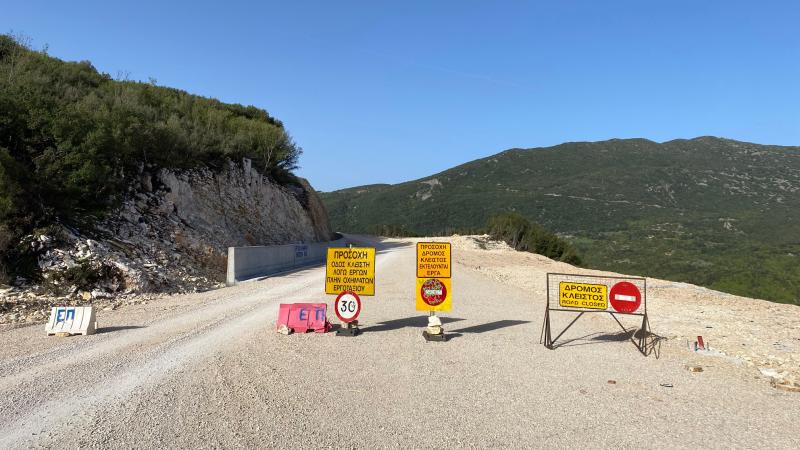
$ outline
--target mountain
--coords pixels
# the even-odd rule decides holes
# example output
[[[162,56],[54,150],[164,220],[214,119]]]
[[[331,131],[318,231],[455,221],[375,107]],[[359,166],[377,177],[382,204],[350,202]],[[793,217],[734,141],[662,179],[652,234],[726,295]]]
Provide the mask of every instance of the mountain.
[[[643,139],[633,139],[567,143],[548,148],[512,149],[417,180],[393,185],[382,184],[356,187],[321,194],[335,230],[349,232],[369,232],[387,227],[417,234],[445,234],[456,231],[482,229],[490,217],[503,212],[517,212],[568,239],[578,250],[586,266],[601,269],[694,283],[730,293],[788,303],[800,302],[800,147],[761,145],[713,137],[658,143]]]

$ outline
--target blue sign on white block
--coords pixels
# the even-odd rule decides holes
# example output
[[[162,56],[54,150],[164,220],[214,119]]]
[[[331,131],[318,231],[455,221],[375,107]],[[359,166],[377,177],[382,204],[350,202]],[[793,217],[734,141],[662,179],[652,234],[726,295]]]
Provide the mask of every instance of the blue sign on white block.
[[[94,334],[97,328],[95,313],[94,308],[90,306],[88,307],[53,307],[46,328],[47,336],[59,333],[65,333],[71,335],[79,334],[84,335]]]

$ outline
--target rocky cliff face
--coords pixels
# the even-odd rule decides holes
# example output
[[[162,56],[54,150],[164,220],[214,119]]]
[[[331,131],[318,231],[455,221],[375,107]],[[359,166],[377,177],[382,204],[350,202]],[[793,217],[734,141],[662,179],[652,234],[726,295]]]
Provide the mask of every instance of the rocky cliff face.
[[[28,237],[29,245],[38,252],[43,282],[1,293],[7,306],[15,297],[30,296],[33,290],[37,296],[67,298],[77,303],[141,293],[171,293],[204,290],[220,285],[224,280],[228,246],[268,245],[328,240],[332,235],[325,208],[307,181],[286,187],[275,184],[252,168],[248,159],[240,164],[229,163],[223,170],[217,172],[206,169],[177,172],[163,169],[152,171],[142,168],[137,187],[133,186],[129,198],[115,213],[95,224],[91,232],[55,225],[48,233]]]
[[[275,184],[250,167],[249,160],[240,165],[230,163],[224,171],[215,173],[207,169],[178,173],[163,169],[154,174],[142,173],[139,190],[134,199],[126,204],[120,214],[121,221],[111,231],[121,238],[132,237],[139,233],[150,234],[163,241],[165,231],[185,239],[190,246],[206,245],[221,251],[230,246],[266,245],[327,240],[331,234],[326,211],[308,208],[307,204],[322,205],[310,185],[304,180],[302,186],[285,188]]]

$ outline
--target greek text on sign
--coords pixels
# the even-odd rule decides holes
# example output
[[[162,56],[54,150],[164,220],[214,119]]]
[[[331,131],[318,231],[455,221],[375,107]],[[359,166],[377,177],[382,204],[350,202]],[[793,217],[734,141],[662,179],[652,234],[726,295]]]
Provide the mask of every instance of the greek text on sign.
[[[417,245],[417,278],[451,278],[451,244],[444,242],[419,242]]]
[[[325,293],[335,295],[345,291],[350,291],[362,296],[375,296],[375,248],[327,248],[327,255]]]
[[[593,284],[562,281],[559,284],[559,305],[562,307],[604,310],[608,308],[608,303],[607,286],[603,284]]]

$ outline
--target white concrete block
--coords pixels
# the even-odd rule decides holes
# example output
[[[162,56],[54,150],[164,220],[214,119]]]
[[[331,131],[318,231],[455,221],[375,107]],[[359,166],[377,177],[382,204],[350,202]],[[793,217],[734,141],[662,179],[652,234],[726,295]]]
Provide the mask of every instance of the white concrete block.
[[[48,336],[58,333],[65,333],[85,335],[94,334],[97,328],[96,317],[94,307],[53,307],[46,328],[46,332]]]

